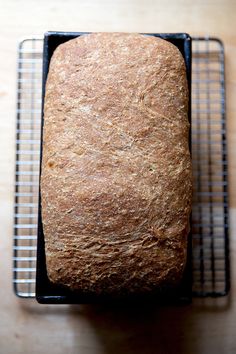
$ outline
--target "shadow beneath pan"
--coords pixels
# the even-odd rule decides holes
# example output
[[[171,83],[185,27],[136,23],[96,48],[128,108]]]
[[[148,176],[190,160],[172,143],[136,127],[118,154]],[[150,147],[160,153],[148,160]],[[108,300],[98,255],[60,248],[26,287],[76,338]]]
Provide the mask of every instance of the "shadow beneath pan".
[[[73,314],[73,328],[76,328],[78,317],[85,317],[93,332],[93,340],[99,349],[98,353],[109,354],[118,354],[122,353],[129,354],[133,353],[137,354],[180,353],[192,353],[185,337],[185,333],[188,328],[188,316],[191,312],[192,306],[178,307],[168,307],[160,308],[156,306],[146,304],[141,307],[136,305],[127,307],[113,306],[90,306],[86,305],[80,306],[71,306],[71,310]],[[79,336],[75,335],[74,339],[79,341]]]

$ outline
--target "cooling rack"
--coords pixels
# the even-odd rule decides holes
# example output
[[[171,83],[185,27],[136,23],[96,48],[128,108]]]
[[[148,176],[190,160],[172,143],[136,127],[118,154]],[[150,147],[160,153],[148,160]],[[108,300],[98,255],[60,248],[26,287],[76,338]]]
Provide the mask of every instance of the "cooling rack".
[[[192,69],[192,153],[194,184],[194,190],[192,220],[192,262],[193,296],[204,297],[208,296],[215,297],[226,295],[229,291],[230,281],[229,267],[228,206],[227,175],[227,154],[225,104],[224,51],[221,41],[215,38],[193,38]],[[36,258],[38,198],[41,113],[42,61],[43,39],[38,37],[24,39],[20,42],[18,50],[17,87],[16,153],[15,181],[14,227],[13,240],[13,282],[15,294],[21,297],[31,298],[35,296]]]

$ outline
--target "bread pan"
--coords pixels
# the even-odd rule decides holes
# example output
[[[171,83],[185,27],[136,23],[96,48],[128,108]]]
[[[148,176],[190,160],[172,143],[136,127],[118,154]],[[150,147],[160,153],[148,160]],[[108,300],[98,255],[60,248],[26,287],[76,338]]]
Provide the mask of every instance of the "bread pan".
[[[39,303],[48,304],[69,304],[92,303],[115,303],[120,302],[124,303],[135,302],[144,302],[151,301],[162,304],[178,304],[191,302],[192,289],[191,270],[191,231],[189,235],[188,246],[188,257],[185,272],[182,283],[178,288],[159,291],[150,295],[139,294],[128,298],[120,299],[108,297],[96,297],[89,294],[78,294],[51,283],[47,276],[44,239],[43,228],[41,214],[41,197],[39,188],[38,228],[37,253],[36,288],[36,298]],[[43,123],[44,121],[43,112],[45,90],[45,86],[51,58],[55,49],[61,44],[76,37],[86,34],[85,32],[46,32],[44,38],[43,61],[42,107],[42,123],[40,157],[40,175],[41,173],[42,149]],[[166,40],[178,47],[184,58],[186,66],[189,92],[190,97],[189,102],[189,121],[191,121],[191,37],[185,33],[163,33],[159,34],[155,33],[149,33],[145,35],[152,35]],[[191,148],[190,140],[189,144]]]

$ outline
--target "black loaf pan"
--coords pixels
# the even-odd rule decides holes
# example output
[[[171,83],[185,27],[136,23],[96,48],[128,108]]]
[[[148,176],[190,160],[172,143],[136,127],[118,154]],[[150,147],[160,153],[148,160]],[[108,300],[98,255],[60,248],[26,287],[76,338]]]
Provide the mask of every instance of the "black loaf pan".
[[[46,267],[44,238],[41,214],[41,196],[39,191],[39,203],[38,226],[37,257],[36,288],[36,298],[39,303],[48,304],[68,304],[91,303],[104,303],[118,302],[127,303],[137,301],[148,301],[152,300],[156,303],[165,304],[178,304],[191,302],[192,291],[191,268],[191,233],[190,231],[188,242],[188,258],[185,272],[182,283],[177,289],[155,293],[147,296],[142,294],[123,299],[109,298],[111,297],[92,296],[89,294],[78,294],[51,283],[48,278]],[[69,40],[88,33],[74,32],[47,32],[44,37],[43,62],[43,74],[42,97],[42,108],[44,106],[45,87],[50,61],[54,51],[59,45]],[[190,95],[189,104],[189,121],[191,121],[191,38],[187,33],[168,34],[147,34],[167,40],[177,46],[184,58],[186,66],[189,91]],[[42,136],[41,134],[40,169],[40,175],[41,173],[42,149]],[[44,119],[42,110],[42,133],[43,135],[43,127]]]

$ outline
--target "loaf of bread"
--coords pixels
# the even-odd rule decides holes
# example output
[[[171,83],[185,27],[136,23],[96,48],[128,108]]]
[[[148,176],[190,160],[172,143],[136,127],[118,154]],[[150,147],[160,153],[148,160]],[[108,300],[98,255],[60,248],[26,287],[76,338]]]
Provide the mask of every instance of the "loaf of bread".
[[[129,294],[148,293],[167,287],[176,286],[181,280],[186,263],[187,245],[192,192],[191,164],[189,148],[188,93],[185,62],[177,47],[167,41],[148,35],[116,33],[95,33],[78,37],[57,47],[51,60],[47,81],[44,109],[43,150],[41,182],[42,215],[45,244],[47,273],[51,282],[84,294],[125,296]]]

